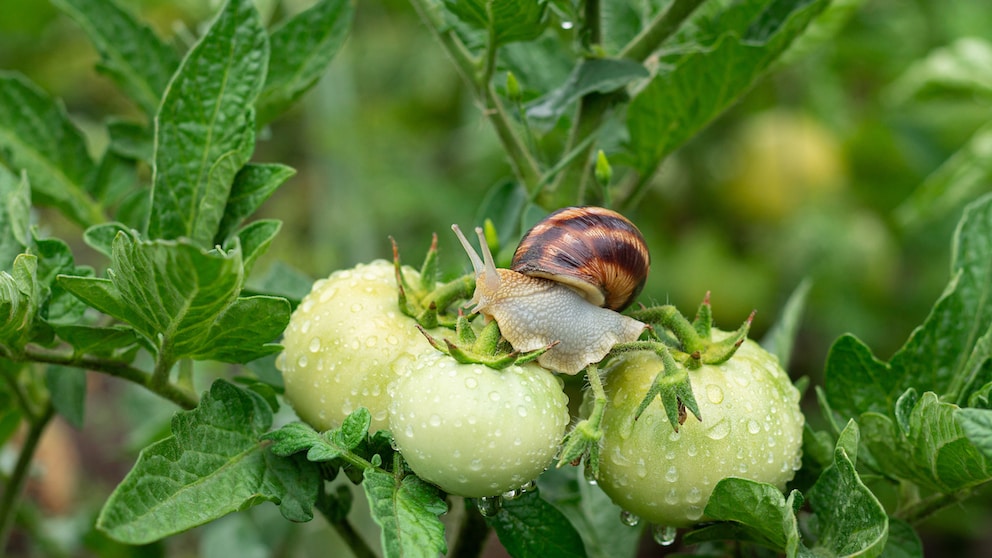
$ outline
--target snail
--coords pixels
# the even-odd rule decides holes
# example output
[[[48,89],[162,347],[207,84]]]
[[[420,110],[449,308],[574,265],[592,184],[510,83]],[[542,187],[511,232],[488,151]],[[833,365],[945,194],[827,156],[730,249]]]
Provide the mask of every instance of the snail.
[[[559,373],[576,374],[588,365],[602,360],[615,344],[635,341],[646,327],[644,323],[619,313],[635,299],[645,283],[649,267],[649,254],[643,236],[629,220],[612,210],[589,206],[564,208],[551,214],[528,231],[515,251],[510,269],[497,269],[481,228],[476,228],[482,251],[481,259],[456,225],[451,226],[471,260],[476,279],[476,288],[470,304],[488,320],[496,320],[502,334],[517,352],[525,352],[551,347],[537,358],[540,365]]]

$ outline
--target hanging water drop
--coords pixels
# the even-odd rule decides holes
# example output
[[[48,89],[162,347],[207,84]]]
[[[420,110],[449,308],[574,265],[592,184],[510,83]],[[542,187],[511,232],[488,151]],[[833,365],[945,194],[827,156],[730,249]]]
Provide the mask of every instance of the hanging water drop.
[[[529,493],[536,491],[537,487],[536,483],[533,479],[519,488],[519,491],[524,494]]]
[[[640,521],[639,517],[633,513],[627,510],[622,510],[620,515],[620,519],[623,524],[630,527],[634,527],[638,525]]]
[[[675,543],[677,532],[677,528],[672,526],[654,525],[652,528],[652,536],[654,541],[661,546],[670,546]]]
[[[501,497],[503,501],[511,501],[516,499],[523,495],[523,491],[519,489],[513,489],[502,493]]]
[[[502,502],[500,496],[491,496],[489,497],[485,497],[479,498],[476,502],[477,509],[483,517],[492,517],[496,515],[501,508]]]

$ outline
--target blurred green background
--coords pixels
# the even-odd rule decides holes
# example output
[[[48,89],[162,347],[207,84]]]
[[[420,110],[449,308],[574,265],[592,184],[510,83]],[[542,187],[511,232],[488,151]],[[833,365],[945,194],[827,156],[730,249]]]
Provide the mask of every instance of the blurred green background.
[[[654,265],[642,299],[673,303],[689,315],[710,290],[717,323],[730,330],[757,308],[754,336],[760,339],[793,289],[808,276],[813,282],[790,372],[794,378],[806,375],[820,385],[826,351],[840,334],[852,331],[886,360],[925,316],[948,280],[950,242],[961,207],[907,226],[897,219],[897,207],[992,118],[992,97],[950,87],[913,88],[913,81],[934,51],[973,37],[988,49],[992,15],[987,0],[870,0],[838,2],[852,7],[847,18],[837,17],[837,35],[791,56],[738,103],[665,163],[650,192],[629,216],[647,236]],[[407,262],[418,262],[434,232],[439,232],[443,267],[453,275],[469,265],[449,230],[450,223],[474,224],[484,194],[512,174],[493,132],[453,68],[404,0],[361,0],[350,37],[323,80],[296,108],[261,134],[255,160],[287,163],[299,171],[263,208],[259,216],[281,218],[285,226],[256,272],[261,277],[271,265],[289,265],[313,279],[362,261],[391,257],[388,235],[397,238]],[[93,69],[98,57],[79,28],[45,1],[4,0],[0,20],[0,68],[19,71],[65,102],[73,118],[89,134],[96,154],[103,150],[104,133],[92,124],[105,114],[137,115],[133,106]],[[220,3],[194,0],[131,0],[122,2],[185,50]],[[121,474],[132,463],[131,445],[111,436],[105,448],[90,447],[86,431],[77,449]],[[116,409],[90,409],[86,429],[97,432],[118,415],[139,417],[155,407],[130,400]],[[262,13],[275,20],[308,4],[304,0],[259,0]],[[38,218],[45,231],[71,241],[80,232],[50,212]],[[144,420],[150,433],[128,433],[130,441],[162,431],[169,408],[158,417]],[[90,520],[105,492],[92,494],[94,508],[75,510],[80,526]],[[81,244],[72,246],[83,263],[105,265]],[[988,58],[984,76],[979,70],[972,78],[992,82],[992,58]],[[986,160],[977,182],[987,182],[992,164]]]

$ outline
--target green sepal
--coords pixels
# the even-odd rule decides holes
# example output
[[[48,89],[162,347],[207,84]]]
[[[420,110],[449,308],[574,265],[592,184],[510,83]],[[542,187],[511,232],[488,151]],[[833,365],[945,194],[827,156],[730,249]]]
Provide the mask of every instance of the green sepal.
[[[679,367],[666,347],[659,344],[655,351],[662,359],[664,367],[662,371],[657,374],[651,386],[635,412],[635,421],[653,401],[655,397],[659,397],[674,431],[678,432],[679,426],[684,423],[687,418],[687,412],[691,412],[699,420],[703,419],[693,393],[688,370]]]
[[[710,303],[710,292],[707,291],[694,319],[692,324],[698,335],[704,339],[709,339],[711,334],[712,324],[713,319],[712,312],[712,307]]]
[[[715,343],[711,342],[706,343],[706,347],[700,356],[701,364],[716,365],[721,364],[729,360],[736,352],[741,345],[746,339],[755,314],[753,310],[745,321],[734,334],[721,341]]]
[[[443,342],[427,332],[424,326],[417,324],[418,328],[434,348],[450,356],[460,363],[465,364],[481,364],[494,369],[501,370],[512,365],[520,365],[534,360],[555,344],[522,353],[512,349],[502,338],[498,328],[498,324],[494,321],[489,322],[477,335],[472,331],[465,317],[460,315],[461,324],[457,343],[445,338]],[[474,341],[464,342],[469,339],[474,339]]]
[[[568,433],[563,441],[557,467],[561,467],[567,464],[577,465],[584,456],[586,467],[593,478],[598,478],[600,449],[603,433],[601,426],[590,419],[584,419],[576,424],[574,428]]]

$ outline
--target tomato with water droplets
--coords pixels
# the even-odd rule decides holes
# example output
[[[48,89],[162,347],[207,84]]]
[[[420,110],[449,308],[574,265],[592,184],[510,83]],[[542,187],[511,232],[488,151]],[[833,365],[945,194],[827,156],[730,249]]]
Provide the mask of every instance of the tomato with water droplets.
[[[415,320],[400,312],[394,264],[383,259],[349,269],[336,271],[326,279],[318,280],[293,314],[283,337],[284,352],[277,358],[277,366],[283,374],[286,399],[302,419],[321,431],[339,426],[350,413],[360,407],[368,408],[372,415],[371,432],[388,427],[388,386],[407,370],[406,364],[422,352],[436,352],[417,329]],[[416,281],[420,278],[415,270],[403,268],[407,280]]]
[[[653,401],[636,421],[634,413],[662,365],[660,358],[649,352],[630,353],[607,369],[605,384],[608,401],[602,424],[603,432],[599,484],[615,503],[631,514],[656,525],[683,527],[706,519],[703,512],[714,486],[725,477],[738,477],[771,484],[783,489],[801,464],[801,449],[804,418],[799,406],[799,394],[776,358],[753,341],[746,340],[732,358],[720,365],[705,365],[689,372],[693,392],[702,416],[702,422],[690,415],[677,433],[673,430],[659,398]],[[714,330],[714,338],[728,335]]]

